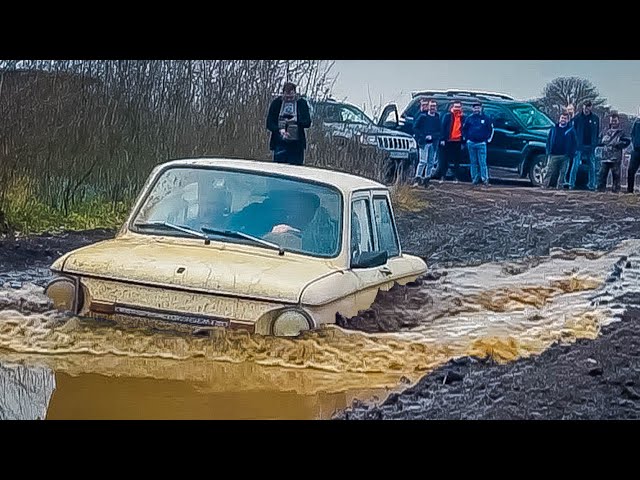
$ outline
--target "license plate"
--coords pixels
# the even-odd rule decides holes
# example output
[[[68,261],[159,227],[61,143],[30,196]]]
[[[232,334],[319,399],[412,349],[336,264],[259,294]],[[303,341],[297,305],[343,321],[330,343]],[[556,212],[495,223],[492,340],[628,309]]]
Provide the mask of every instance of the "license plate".
[[[179,312],[169,312],[153,311],[123,306],[115,306],[115,313],[134,316],[167,321],[196,325],[216,327],[230,327],[230,321],[213,317],[198,315],[178,313]]]
[[[400,151],[393,151],[391,152],[390,153],[390,157],[393,158],[408,158],[408,152]]]

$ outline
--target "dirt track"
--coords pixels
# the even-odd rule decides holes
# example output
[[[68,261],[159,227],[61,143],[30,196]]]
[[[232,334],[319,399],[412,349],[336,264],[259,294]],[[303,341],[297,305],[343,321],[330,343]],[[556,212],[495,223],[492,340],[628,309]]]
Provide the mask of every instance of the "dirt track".
[[[597,340],[580,340],[572,346],[554,346],[539,356],[499,365],[489,361],[465,358],[450,362],[425,377],[417,384],[399,395],[393,395],[379,407],[360,405],[338,414],[340,418],[638,418],[640,410],[640,311],[638,297],[627,295],[615,301],[629,307],[620,322],[607,326]],[[436,281],[452,267],[501,261],[515,274],[533,265],[553,249],[565,249],[567,258],[577,255],[575,249],[603,251],[614,249],[623,239],[640,238],[640,198],[635,195],[596,194],[585,192],[553,192],[530,188],[493,186],[486,190],[474,190],[469,185],[444,183],[417,192],[417,196],[428,205],[418,214],[396,210],[403,250],[424,257],[431,269],[422,284]],[[42,284],[46,279],[48,265],[64,252],[112,236],[114,232],[92,231],[65,235],[0,240],[0,283],[13,282],[16,286],[29,280]],[[391,318],[383,314],[385,305],[396,303],[429,305],[418,294],[422,289],[415,285],[381,293],[376,306],[358,317],[340,322],[343,327],[375,332],[403,330],[413,326],[400,316]],[[633,272],[639,266],[625,265],[626,270]]]

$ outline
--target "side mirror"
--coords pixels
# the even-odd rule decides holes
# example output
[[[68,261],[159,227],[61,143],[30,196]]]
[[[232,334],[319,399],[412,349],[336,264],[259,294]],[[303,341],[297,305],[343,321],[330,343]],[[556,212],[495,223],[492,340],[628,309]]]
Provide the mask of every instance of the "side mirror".
[[[381,266],[386,264],[388,259],[388,254],[386,250],[381,252],[362,252],[356,257],[352,263],[352,268],[371,268]]]

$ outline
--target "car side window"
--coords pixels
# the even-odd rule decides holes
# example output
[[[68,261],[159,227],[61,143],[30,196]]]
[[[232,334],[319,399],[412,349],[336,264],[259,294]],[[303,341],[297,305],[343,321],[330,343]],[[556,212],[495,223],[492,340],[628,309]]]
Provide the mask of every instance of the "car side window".
[[[382,251],[386,250],[389,258],[399,255],[399,244],[394,227],[391,210],[387,196],[374,196],[373,201],[375,219],[377,228],[378,240],[378,250]]]
[[[361,252],[370,252],[374,250],[373,232],[370,215],[370,205],[368,199],[359,199],[352,202],[351,225],[351,259],[356,258]]]
[[[506,126],[513,125],[514,123],[507,114],[506,112],[498,108],[490,106],[484,107],[484,112],[487,116],[491,117],[496,128],[503,128]]]

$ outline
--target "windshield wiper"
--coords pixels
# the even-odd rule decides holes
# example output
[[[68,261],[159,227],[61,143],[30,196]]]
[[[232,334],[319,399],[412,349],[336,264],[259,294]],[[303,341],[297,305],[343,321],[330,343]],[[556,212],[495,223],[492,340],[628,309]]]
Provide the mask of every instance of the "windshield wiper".
[[[241,238],[253,241],[253,242],[278,250],[280,256],[284,255],[285,252],[283,248],[277,244],[267,241],[255,236],[241,232],[228,230],[215,229],[203,226],[201,229],[204,232],[223,236]]]
[[[168,222],[160,221],[155,222],[150,222],[134,223],[134,226],[140,228],[159,228],[157,227],[165,228],[189,234],[195,237],[204,239],[206,244],[209,244],[210,240],[210,237],[204,233],[192,229],[184,226],[176,225]]]

